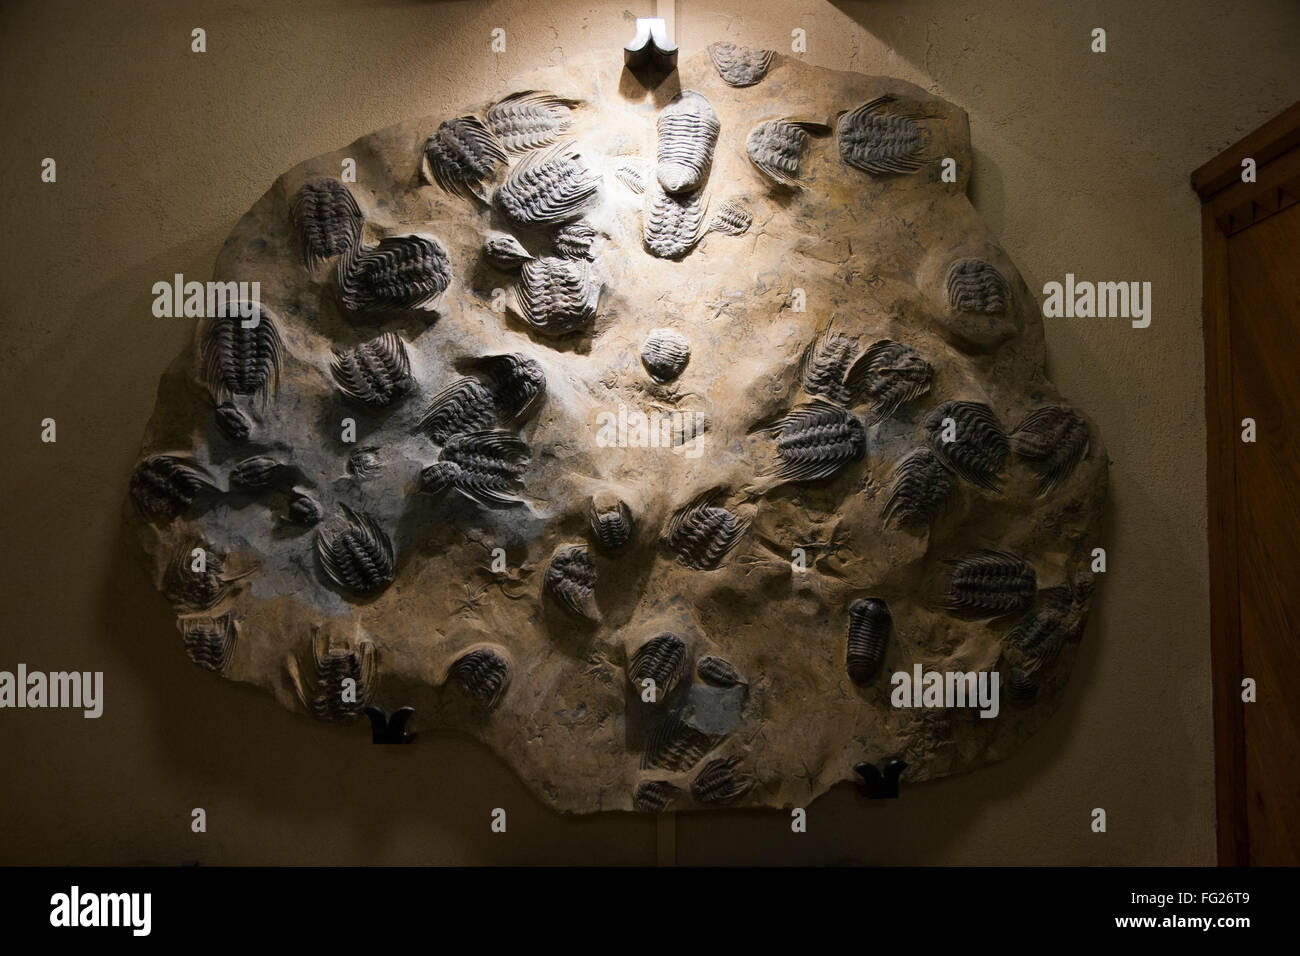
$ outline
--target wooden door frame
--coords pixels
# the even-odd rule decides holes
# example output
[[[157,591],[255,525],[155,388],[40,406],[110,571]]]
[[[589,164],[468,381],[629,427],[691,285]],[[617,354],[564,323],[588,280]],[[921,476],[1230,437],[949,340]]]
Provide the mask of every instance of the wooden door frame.
[[[1210,577],[1212,674],[1218,847],[1218,862],[1224,867],[1250,864],[1247,823],[1244,718],[1241,698],[1242,662],[1236,509],[1223,506],[1236,498],[1235,452],[1239,426],[1234,417],[1229,306],[1228,237],[1300,201],[1300,106],[1299,102],[1191,173],[1191,185],[1202,201],[1203,286],[1203,324],[1206,383],[1208,540]],[[1247,157],[1256,160],[1256,182],[1242,182],[1243,162]]]

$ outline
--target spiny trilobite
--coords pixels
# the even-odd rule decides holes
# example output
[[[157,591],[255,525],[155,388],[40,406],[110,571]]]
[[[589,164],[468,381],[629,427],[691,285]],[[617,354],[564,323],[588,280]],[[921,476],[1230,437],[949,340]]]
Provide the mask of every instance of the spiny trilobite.
[[[740,685],[744,682],[732,664],[723,658],[715,656],[706,656],[697,660],[696,671],[701,680],[714,686],[726,688]]]
[[[670,633],[664,633],[645,642],[630,657],[628,667],[628,678],[634,690],[639,692],[647,679],[655,682],[655,701],[662,701],[685,672],[687,665],[687,653],[685,643],[678,637]]]
[[[493,174],[497,166],[509,162],[505,149],[483,122],[472,116],[463,116],[442,123],[426,141],[422,153],[421,172],[425,182],[436,183],[445,191],[462,196],[471,193],[483,199],[482,181]]]
[[[208,474],[191,461],[177,456],[154,455],[146,458],[137,465],[130,483],[130,494],[135,505],[142,515],[152,518],[174,518],[191,505],[200,495],[216,491],[217,487]]]
[[[727,200],[718,206],[711,220],[707,231],[721,233],[734,236],[740,236],[747,232],[752,224],[752,215],[747,208],[735,200]]]
[[[839,155],[845,163],[874,175],[915,172],[922,164],[925,133],[915,121],[916,114],[890,110],[896,99],[892,96],[886,95],[874,99],[843,115],[838,124]]]
[[[702,191],[678,195],[671,194],[653,184],[646,192],[642,216],[643,242],[647,250],[657,258],[673,259],[683,256],[693,248],[703,234],[707,217],[708,202]]]
[[[265,401],[268,392],[273,391],[277,385],[282,361],[283,345],[275,320],[265,309],[258,308],[254,317],[244,320],[238,314],[212,318],[206,329],[201,348],[201,357],[209,389],[217,402],[226,402],[236,395],[250,396]],[[243,325],[255,319],[257,324],[250,328]]]
[[[800,379],[803,390],[811,395],[822,397],[841,404],[848,404],[851,397],[845,379],[857,354],[857,338],[845,335],[829,325],[811,341],[802,356],[800,366]]]
[[[854,601],[849,610],[849,624],[846,660],[848,675],[855,684],[866,684],[874,677],[883,661],[892,628],[892,617],[885,601],[877,598],[865,598]]]
[[[679,788],[663,780],[644,781],[636,787],[633,797],[634,808],[640,812],[653,813],[658,813],[663,811],[676,794],[680,792]]]
[[[199,616],[180,618],[179,623],[184,647],[189,657],[196,665],[223,675],[233,655],[237,639],[236,627],[231,613],[215,617]]]
[[[634,523],[630,508],[626,503],[614,496],[599,495],[593,498],[588,511],[589,523],[595,540],[604,551],[615,552],[626,546],[632,538]]]
[[[645,189],[646,172],[638,160],[621,164],[615,171],[615,177],[629,189],[638,195],[644,193]]]
[[[510,668],[508,659],[502,651],[489,647],[480,647],[472,650],[459,657],[450,668],[449,674],[469,696],[490,708],[496,707],[506,690],[510,680]]]
[[[976,616],[999,616],[1007,613],[1026,610],[1034,601],[1036,589],[1036,576],[1033,568],[1026,560],[1005,551],[981,550],[971,553],[951,563],[951,573],[945,606],[950,610]]]
[[[346,186],[337,179],[323,177],[310,180],[298,190],[292,202],[292,214],[300,233],[307,265],[313,272],[326,260],[338,255],[360,240],[363,222],[363,217],[353,196]]]
[[[514,166],[495,193],[496,202],[512,221],[526,225],[554,224],[578,215],[595,196],[601,181],[600,174],[589,169],[575,150],[567,144],[559,143],[543,152],[531,154]]]
[[[207,550],[197,541],[191,541],[180,546],[164,574],[162,590],[167,599],[180,610],[193,612],[209,610],[222,601],[230,591],[231,581],[223,575],[224,568],[221,556]],[[196,550],[203,550],[202,570],[194,570],[198,558],[192,553]]]
[[[575,331],[589,324],[595,314],[601,289],[588,261],[547,257],[523,263],[520,282],[513,287],[514,309],[535,331],[548,336],[557,336]]]
[[[433,303],[447,288],[451,279],[450,262],[441,244],[429,237],[418,235],[386,236],[375,245],[350,247],[339,260],[339,284],[341,300],[352,311],[392,309],[424,309]]]
[[[348,350],[334,350],[330,369],[340,390],[350,398],[375,407],[386,407],[408,391],[412,383],[409,358],[405,344],[395,332],[388,332]]]
[[[868,424],[876,424],[892,416],[900,405],[918,398],[929,391],[933,372],[932,367],[913,347],[889,340],[882,340],[872,344],[854,363],[845,378],[845,383],[854,400],[868,402],[870,406]]]
[[[220,430],[231,440],[240,442],[247,441],[251,433],[252,423],[248,416],[243,412],[232,402],[224,402],[215,406],[214,416]]]
[[[886,524],[897,518],[900,524],[930,524],[945,502],[951,490],[952,480],[951,474],[931,449],[922,446],[908,454],[895,467],[893,479],[882,514],[883,520]]]
[[[271,487],[281,474],[284,467],[282,463],[268,456],[253,456],[240,461],[232,467],[229,478],[231,488],[246,491],[257,491]]]
[[[424,468],[420,475],[420,490],[427,494],[438,495],[452,489],[485,506],[502,506],[520,503],[521,478],[527,467],[529,456],[528,449],[524,442],[508,431],[494,429],[457,433],[447,440],[437,462]]]
[[[514,236],[504,233],[493,233],[484,241],[483,250],[485,257],[492,263],[500,268],[509,270],[516,269],[524,262],[534,258]]]
[[[751,162],[758,170],[778,184],[792,188],[802,188],[801,173],[802,158],[807,148],[810,133],[823,134],[829,131],[824,124],[780,119],[761,123],[752,129],[746,140],[746,151]]]
[[[348,457],[347,470],[354,478],[364,481],[376,477],[385,468],[385,462],[379,453],[379,446],[365,446],[354,450]]]
[[[1067,588],[1051,588],[1043,591],[1040,596],[1040,606],[1028,612],[1007,636],[1007,641],[1023,655],[1026,670],[1032,672],[1052,664],[1069,636],[1072,609],[1074,605],[1073,597]]]
[[[360,595],[374,594],[387,588],[392,582],[395,574],[394,551],[390,538],[370,515],[356,512],[347,505],[342,505],[346,521],[339,527],[322,526],[316,533],[316,550],[327,577],[339,588]]]
[[[591,249],[596,237],[596,230],[587,223],[579,221],[562,224],[556,228],[553,238],[557,253],[563,258],[578,259],[592,259]]]
[[[478,360],[477,364],[487,377],[496,407],[505,418],[516,422],[524,420],[536,411],[544,397],[546,389],[546,379],[544,369],[538,361],[518,353],[510,353],[501,355],[488,356]]]
[[[718,116],[706,98],[694,90],[682,90],[660,112],[657,123],[658,140],[656,176],[664,191],[673,194],[691,192],[700,188],[707,178],[720,128]]]
[[[579,101],[562,98],[550,92],[526,90],[514,93],[495,103],[484,114],[485,123],[507,152],[520,153],[554,144],[559,136],[571,126],[570,108]]]
[[[924,429],[928,443],[942,463],[967,481],[991,491],[999,490],[998,476],[1009,452],[1009,443],[991,409],[983,403],[950,401],[937,406],[925,420]]]
[[[562,547],[556,550],[547,569],[545,580],[545,590],[566,610],[576,616],[589,620],[599,620],[594,597],[596,582],[596,568],[586,548],[580,545]]]
[[[497,421],[496,401],[491,392],[477,378],[461,377],[443,388],[434,398],[416,427],[427,434],[436,444],[445,445],[453,435],[495,428]]]
[[[820,480],[834,476],[853,463],[862,460],[866,451],[866,435],[864,427],[855,415],[841,406],[816,398],[812,402],[796,406],[767,431],[776,433],[777,453],[781,463],[775,474],[783,480],[799,482]]]
[[[291,523],[304,526],[312,526],[318,523],[323,515],[323,508],[314,498],[302,492],[292,492],[288,510],[288,519]]]
[[[774,55],[774,51],[748,48],[727,42],[717,42],[710,44],[707,48],[716,69],[724,82],[733,87],[746,87],[758,83],[768,72]]]
[[[641,351],[641,360],[648,373],[656,382],[666,382],[677,378],[685,368],[690,358],[690,345],[687,339],[677,331],[665,328],[657,328],[650,331]]]
[[[734,756],[723,758],[716,758],[705,765],[691,783],[691,792],[698,802],[710,804],[724,804],[732,802],[745,794],[753,785],[752,779],[736,772],[741,758]]]
[[[720,736],[707,733],[689,724],[676,712],[668,713],[651,734],[642,757],[641,769],[655,768],[675,772],[685,772],[693,767],[721,741]]]
[[[1011,446],[1017,455],[1025,459],[1040,478],[1038,494],[1045,494],[1070,475],[1088,453],[1090,442],[1088,426],[1076,412],[1064,405],[1048,405],[1031,412],[1020,424],[1010,438]]]
[[[331,645],[322,635],[313,636],[312,655],[314,670],[311,699],[304,701],[312,714],[318,720],[335,721],[349,719],[361,714],[373,695],[375,671],[375,654],[373,644],[362,638],[355,647]],[[350,686],[343,683],[349,680],[353,682]]]
[[[749,522],[740,518],[725,508],[710,503],[714,492],[710,491],[700,495],[689,504],[676,512],[670,521],[665,537],[668,547],[675,552],[680,563],[695,570],[709,570],[717,567],[726,554],[736,546],[748,528]]]
[[[972,258],[965,258],[954,263],[947,276],[946,285],[950,306],[956,311],[962,312],[994,314],[1004,312],[1008,298],[1006,282],[998,270],[988,262]]]

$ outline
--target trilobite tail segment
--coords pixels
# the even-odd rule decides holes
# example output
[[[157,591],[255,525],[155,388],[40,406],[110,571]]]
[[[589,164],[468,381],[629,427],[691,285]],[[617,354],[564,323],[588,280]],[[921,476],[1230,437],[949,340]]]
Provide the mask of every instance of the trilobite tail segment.
[[[945,605],[948,610],[972,617],[997,617],[1005,614],[1025,611],[1033,604],[1036,591],[1036,574],[1031,564],[1016,555],[1005,551],[979,550],[950,563],[950,578]]]
[[[339,255],[362,240],[363,215],[349,189],[335,178],[316,178],[305,183],[294,196],[291,209],[302,243],[305,262],[313,273],[326,261]]]
[[[205,669],[224,675],[227,671],[235,650],[237,639],[237,630],[232,615],[228,613],[218,616],[182,616],[178,621],[184,647],[192,662]]]
[[[698,496],[674,514],[664,536],[666,544],[677,556],[679,563],[697,570],[710,570],[718,567],[722,560],[739,542],[748,529],[749,521],[720,506],[711,503],[721,489],[711,489]]]
[[[1025,460],[1040,478],[1038,494],[1044,496],[1070,475],[1081,461],[1086,457],[1090,447],[1089,429],[1084,419],[1065,405],[1050,405],[1034,410],[1020,424],[1010,438],[1011,446],[1017,456]]]
[[[699,190],[707,179],[720,129],[717,113],[701,93],[683,89],[660,112],[657,124],[658,139],[656,176],[661,187],[669,194],[687,193]]]
[[[451,264],[441,244],[431,237],[416,235],[387,236],[372,246],[353,245],[339,258],[338,275],[340,297],[346,307],[354,313],[389,310],[425,310],[433,305],[451,283]]]
[[[837,127],[840,156],[845,163],[875,176],[915,173],[926,161],[927,134],[915,120],[925,115],[922,110],[900,105],[892,95],[884,95],[865,103],[841,117]]]
[[[349,350],[334,350],[331,365],[331,372],[340,391],[350,399],[375,407],[387,407],[407,392],[412,384],[409,358],[405,344],[396,333],[388,332],[380,336],[360,344]]]
[[[679,258],[689,252],[704,234],[707,221],[708,202],[703,190],[677,195],[669,193],[653,182],[646,191],[642,215],[643,243],[648,252],[659,258],[670,259]]]
[[[219,403],[230,401],[234,395],[261,401],[264,408],[268,394],[274,391],[278,383],[283,355],[283,344],[276,321],[268,311],[258,307],[250,319],[242,319],[243,306],[233,314],[212,318],[206,327],[201,344],[201,359],[208,387],[215,401]]]
[[[441,123],[437,130],[426,139],[422,152],[421,174],[425,183],[435,183],[446,192],[465,197],[472,195],[487,203],[484,181],[492,177],[498,167],[508,163],[507,152],[489,128],[476,117],[467,115]]]
[[[364,638],[352,643],[335,643],[317,629],[312,636],[311,674],[307,680],[299,679],[297,686],[299,697],[312,716],[319,720],[330,721],[348,720],[360,715],[373,698],[377,674],[375,649],[371,641]]]
[[[846,655],[846,666],[849,677],[856,685],[868,684],[876,675],[883,661],[892,628],[892,618],[886,603],[879,598],[864,598],[854,602],[849,608],[849,625]]]
[[[715,67],[721,78],[729,85],[735,87],[748,87],[756,84],[764,78],[770,68],[775,51],[749,48],[726,42],[716,42],[708,45],[707,49]]]
[[[386,589],[393,581],[395,574],[394,550],[391,540],[370,515],[357,512],[343,504],[344,520],[337,526],[319,528],[316,537],[316,550],[325,576],[337,587],[352,594],[364,596],[376,594]]]

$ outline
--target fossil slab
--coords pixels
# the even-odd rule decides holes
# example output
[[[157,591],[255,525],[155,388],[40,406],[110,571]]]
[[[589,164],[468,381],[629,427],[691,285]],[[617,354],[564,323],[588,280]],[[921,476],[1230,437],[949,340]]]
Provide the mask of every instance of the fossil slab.
[[[368,747],[365,707],[406,715],[413,730],[459,730],[493,747],[548,804],[568,812],[805,805],[834,784],[862,779],[908,784],[968,770],[1006,755],[1057,708],[1084,630],[1106,483],[1106,452],[1095,426],[1045,379],[1043,328],[1034,296],[965,197],[972,156],[965,112],[903,81],[821,69],[781,56],[721,46],[680,65],[680,87],[645,90],[616,57],[601,55],[517,77],[501,89],[424,91],[452,108],[382,130],[286,172],[234,228],[215,266],[218,281],[261,283],[257,309],[197,321],[192,345],[165,374],[123,507],[158,587],[175,610],[174,662],[261,687],[306,718],[349,724]],[[982,719],[975,708],[894,706],[891,678],[912,671],[999,675],[999,714]],[[955,159],[957,182],[942,181],[942,159]],[[339,179],[344,159],[355,161],[356,181]]]

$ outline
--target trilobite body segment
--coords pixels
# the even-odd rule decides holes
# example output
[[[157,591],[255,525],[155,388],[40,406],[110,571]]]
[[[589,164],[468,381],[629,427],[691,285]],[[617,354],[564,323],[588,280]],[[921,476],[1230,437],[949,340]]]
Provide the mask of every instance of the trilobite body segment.
[[[894,97],[882,96],[865,103],[841,117],[837,128],[840,156],[845,163],[873,175],[916,172],[924,161],[925,133],[910,113],[894,111]]]
[[[832,477],[865,456],[866,436],[864,427],[855,415],[838,405],[816,398],[812,403],[796,406],[773,427],[777,437],[777,454],[781,462],[775,476],[788,481],[814,481]]]
[[[230,488],[250,492],[260,491],[272,487],[285,469],[282,463],[268,456],[254,456],[242,460],[234,465],[229,476]]]
[[[1017,455],[1026,461],[1040,478],[1039,494],[1045,494],[1070,475],[1088,453],[1090,442],[1088,426],[1080,416],[1067,406],[1051,405],[1034,410],[1022,421],[1010,438],[1011,446]]]
[[[660,112],[657,124],[658,139],[656,176],[662,189],[670,194],[687,193],[699,189],[707,178],[720,128],[718,116],[706,98],[695,91],[682,90]]]
[[[923,446],[908,454],[896,466],[882,515],[885,524],[896,521],[901,525],[929,525],[941,510],[950,493],[953,479],[951,474],[931,449]]]
[[[232,402],[223,402],[214,408],[214,417],[219,428],[230,440],[240,442],[247,441],[251,433],[252,423],[248,416],[243,412]]]
[[[447,192],[463,196],[468,194],[481,195],[483,180],[493,175],[497,167],[508,163],[508,156],[503,146],[483,122],[472,116],[463,116],[442,123],[424,144],[421,171],[425,182],[435,183]]]
[[[978,259],[966,258],[958,261],[950,268],[946,282],[949,304],[953,310],[959,312],[997,314],[1005,311],[1008,297],[1006,282],[999,271],[989,263]]]
[[[538,361],[517,353],[503,354],[482,359],[480,365],[489,380],[491,393],[499,413],[509,420],[522,421],[535,412],[545,396],[546,380],[544,369]]]
[[[562,224],[556,228],[553,238],[557,253],[563,258],[576,259],[592,259],[592,246],[596,237],[596,230],[587,223],[579,221]]]
[[[1025,704],[1030,703],[1036,698],[1038,687],[1038,676],[1021,668],[1014,668],[1007,683],[1009,699],[1018,704]]]
[[[188,460],[176,456],[154,455],[141,461],[133,473],[130,485],[130,494],[135,505],[141,514],[151,518],[175,518],[191,505],[199,496],[216,491],[216,486],[206,472]]]
[[[674,259],[683,256],[693,248],[705,231],[708,204],[702,191],[678,195],[671,194],[653,184],[646,192],[642,216],[643,243],[648,252],[659,258]]]
[[[334,646],[319,635],[313,639],[312,651],[314,670],[310,698],[305,701],[311,713],[317,720],[334,721],[351,719],[361,714],[373,695],[375,671],[375,656],[373,644],[365,640],[360,641],[356,647]]]
[[[369,480],[379,475],[385,467],[385,460],[381,457],[378,446],[366,446],[355,450],[348,456],[347,471],[355,478],[362,481]]]
[[[443,448],[438,462],[423,469],[420,476],[420,490],[429,494],[441,494],[452,489],[481,504],[488,506],[505,506],[521,502],[518,496],[529,458],[528,448],[518,437],[507,431],[494,429],[461,433],[452,436]]]
[[[564,99],[550,92],[529,90],[514,93],[494,104],[484,114],[485,123],[497,140],[510,153],[521,153],[552,145],[571,125],[570,107],[576,101]]]
[[[426,434],[437,444],[445,445],[454,435],[494,428],[497,423],[496,401],[491,391],[476,378],[462,377],[447,385],[435,396],[416,427]]]
[[[952,563],[945,607],[950,610],[974,617],[991,617],[1027,610],[1033,603],[1036,591],[1036,576],[1033,567],[1024,559],[1005,551],[983,550],[971,553]]]
[[[941,462],[965,480],[991,491],[999,489],[999,474],[1009,452],[1009,443],[991,409],[983,403],[951,401],[937,406],[926,418],[924,426],[927,441]]]
[[[857,355],[857,339],[846,335],[828,326],[806,348],[801,359],[800,370],[800,379],[803,390],[810,395],[817,396],[842,405],[849,403],[850,395],[845,379]]]
[[[316,499],[302,492],[295,492],[291,495],[288,509],[287,520],[294,524],[302,526],[315,526],[323,516],[323,508]]]
[[[600,294],[600,285],[587,261],[547,257],[524,263],[520,281],[514,288],[514,299],[517,313],[537,332],[547,336],[559,336],[579,330],[588,325],[594,317]]]
[[[618,499],[606,500],[602,498],[597,498],[592,501],[588,515],[593,537],[600,548],[608,552],[617,552],[624,548],[632,539],[634,527],[633,517],[627,504]]]
[[[1043,592],[1041,606],[1027,613],[1008,636],[1008,642],[1022,654],[1025,670],[1032,672],[1052,664],[1070,635],[1072,600],[1069,590],[1062,588],[1054,588]]]
[[[636,787],[633,797],[633,806],[637,811],[645,813],[661,813],[679,792],[679,788],[665,781],[656,780],[643,782]]]
[[[656,701],[661,701],[668,694],[685,672],[687,664],[687,650],[684,642],[676,635],[665,633],[647,641],[638,648],[629,659],[628,678],[633,690],[639,693],[647,679],[654,682],[656,693]]]
[[[349,398],[374,407],[387,407],[408,392],[412,384],[409,356],[405,344],[396,333],[389,332],[347,350],[334,350],[331,371],[340,391]]]
[[[247,396],[264,401],[269,392],[273,391],[278,383],[282,360],[283,346],[276,322],[266,310],[256,309],[253,317],[245,320],[238,314],[216,317],[209,321],[201,346],[201,359],[209,389],[218,403],[227,402],[234,396]],[[250,328],[244,325],[245,321],[257,323]]]
[[[490,708],[496,707],[508,686],[510,678],[510,665],[504,651],[488,646],[469,651],[457,659],[450,668],[449,676],[474,700]]]
[[[641,350],[641,360],[648,373],[656,382],[667,382],[677,378],[684,370],[690,358],[690,344],[684,336],[672,329],[660,328],[651,330]]]
[[[695,570],[710,570],[717,567],[728,552],[738,544],[748,528],[748,522],[725,508],[710,503],[707,493],[675,513],[671,520],[665,536],[669,548],[675,552],[680,563]]]
[[[307,182],[296,193],[292,203],[292,213],[302,241],[305,259],[309,268],[314,271],[325,261],[339,255],[360,240],[363,222],[362,214],[352,194],[344,184],[333,178],[317,178]]]
[[[753,49],[726,42],[711,43],[707,48],[714,65],[723,81],[734,87],[744,87],[751,86],[762,80],[770,68],[774,52],[769,50]]]
[[[587,168],[581,157],[567,144],[561,143],[540,153],[532,153],[513,167],[495,194],[496,203],[511,221],[525,225],[556,224],[579,215],[597,194],[601,179],[599,174]]]
[[[490,262],[499,268],[507,270],[516,270],[525,262],[534,258],[514,236],[504,233],[495,233],[488,236],[483,245],[483,254]]]
[[[545,589],[560,606],[573,615],[588,620],[597,620],[599,616],[595,602],[596,570],[595,565],[585,547],[579,545],[559,548],[554,554],[546,572]]]
[[[628,162],[620,165],[615,171],[615,177],[630,190],[638,195],[644,193],[646,185],[646,172],[638,162]]]
[[[885,602],[876,598],[865,598],[856,601],[850,606],[846,664],[849,677],[856,684],[863,685],[869,683],[879,670],[884,658],[892,628],[892,617]]]
[[[689,724],[677,712],[668,713],[652,733],[642,756],[641,769],[659,769],[677,773],[688,771],[719,743],[722,738],[705,732]]]
[[[719,205],[716,209],[708,227],[708,232],[717,232],[733,236],[740,236],[746,233],[752,224],[752,215],[745,206],[735,200],[728,200]]]
[[[186,617],[179,620],[183,645],[192,662],[201,667],[219,674],[225,674],[235,649],[237,633],[233,618],[229,613],[215,617]]]
[[[167,598],[178,610],[190,612],[209,610],[219,603],[230,593],[230,582],[223,575],[223,562],[220,556],[203,548],[199,542],[188,542],[179,548],[164,574],[162,591]],[[202,562],[193,554],[195,550],[203,550]],[[196,565],[202,569],[196,571]]]
[[[715,759],[706,764],[691,783],[692,794],[698,802],[708,804],[728,804],[742,797],[753,786],[753,780],[737,770],[740,760],[735,756]]]
[[[875,424],[892,416],[901,405],[925,394],[929,391],[933,373],[932,367],[913,347],[889,340],[883,340],[873,344],[854,362],[845,379],[846,388],[856,401],[866,401],[871,406],[867,424]]]
[[[810,132],[824,132],[826,128],[821,125],[778,119],[761,123],[752,129],[746,140],[746,152],[752,164],[763,174],[778,184],[791,188],[801,188],[802,159],[807,150]]]
[[[697,674],[702,681],[713,686],[727,688],[742,685],[744,681],[731,663],[723,658],[709,655],[701,658],[697,661],[696,668]]]
[[[394,549],[389,537],[369,514],[356,512],[344,504],[345,520],[338,526],[323,526],[316,533],[316,550],[326,577],[338,588],[357,595],[371,595],[386,589],[393,581],[395,573]]]
[[[339,259],[339,279],[340,297],[347,308],[355,312],[392,309],[425,309],[436,301],[451,283],[451,264],[441,244],[429,237],[417,235],[386,236],[373,246],[353,246]]]

